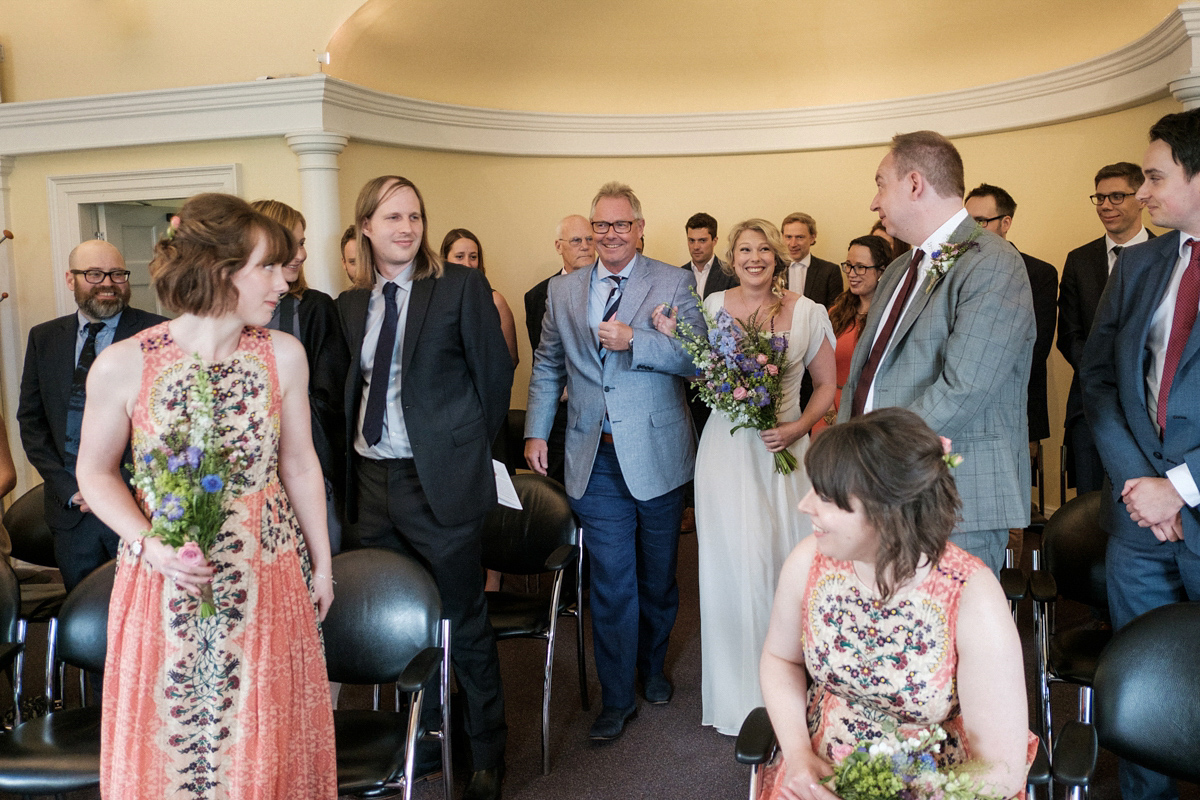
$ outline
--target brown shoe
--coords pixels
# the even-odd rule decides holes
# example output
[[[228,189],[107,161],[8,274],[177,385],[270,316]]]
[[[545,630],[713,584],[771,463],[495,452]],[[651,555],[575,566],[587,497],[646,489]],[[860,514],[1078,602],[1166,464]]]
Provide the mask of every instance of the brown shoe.
[[[686,507],[684,511],[681,521],[680,529],[681,533],[695,533],[696,529],[695,513],[694,508]]]

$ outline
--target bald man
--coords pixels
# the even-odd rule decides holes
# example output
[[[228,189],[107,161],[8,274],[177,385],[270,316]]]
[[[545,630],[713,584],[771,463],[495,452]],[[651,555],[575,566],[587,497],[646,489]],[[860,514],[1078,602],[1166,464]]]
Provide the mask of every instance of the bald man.
[[[37,325],[29,333],[17,415],[25,454],[45,481],[45,517],[53,535],[56,559],[68,592],[93,570],[117,555],[118,537],[92,514],[80,494],[75,477],[75,460],[78,450],[87,372],[96,355],[110,344],[164,321],[165,317],[128,307],[130,297],[129,274],[120,251],[109,242],[94,240],[80,244],[70,253],[65,280],[78,306],[77,312]],[[122,463],[133,460],[128,451]]]

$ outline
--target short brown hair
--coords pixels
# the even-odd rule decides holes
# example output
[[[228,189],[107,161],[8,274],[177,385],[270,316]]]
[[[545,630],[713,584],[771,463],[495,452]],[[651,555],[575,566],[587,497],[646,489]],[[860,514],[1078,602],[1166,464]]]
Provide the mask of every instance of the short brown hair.
[[[364,185],[357,198],[355,210],[355,223],[358,239],[357,269],[354,285],[361,288],[374,287],[377,272],[370,240],[363,232],[364,223],[374,214],[382,203],[397,191],[406,187],[413,191],[418,200],[423,226],[421,243],[414,260],[412,279],[439,278],[443,275],[443,263],[428,241],[429,222],[423,197],[412,181],[400,176],[384,175],[371,180]]]
[[[798,222],[804,224],[808,228],[809,234],[815,239],[817,235],[817,229],[815,219],[810,215],[803,212],[793,212],[784,218],[780,226],[780,231],[789,224]]]
[[[175,312],[207,316],[224,314],[237,304],[238,292],[231,277],[244,266],[260,241],[264,239],[267,247],[264,263],[283,264],[293,260],[297,248],[296,241],[288,229],[254,209],[242,199],[227,194],[203,193],[188,199],[179,211],[178,222],[156,246],[154,257],[149,267],[154,286],[163,305]]]
[[[891,150],[897,175],[902,176],[914,171],[919,173],[941,198],[963,197],[965,190],[964,168],[961,156],[950,140],[935,131],[925,130],[895,135],[892,140]]]
[[[339,246],[339,252],[343,258],[344,256],[344,249],[346,244],[352,240],[356,239],[357,234],[356,225],[350,224],[342,234]]]
[[[1129,162],[1118,162],[1102,167],[1095,176],[1094,183],[1098,185],[1100,181],[1111,178],[1124,178],[1135,191],[1141,187],[1145,179],[1144,174],[1139,165]]]
[[[469,230],[462,228],[455,228],[446,233],[440,248],[440,255],[443,260],[447,259],[450,251],[454,243],[461,239],[466,239],[473,242],[477,246],[478,260],[477,268],[480,273],[486,275],[484,263],[484,255],[482,245],[477,237]]]
[[[846,511],[853,511],[851,497],[860,500],[868,524],[879,535],[875,562],[876,584],[885,603],[898,586],[910,579],[925,558],[933,565],[939,560],[957,521],[961,500],[945,460],[940,439],[917,414],[899,407],[886,407],[829,428],[812,442],[805,456],[805,466],[817,494]]]
[[[302,230],[306,229],[306,221],[302,213],[289,205],[276,200],[256,200],[250,204],[253,209],[280,224],[289,231],[299,226]],[[301,297],[308,288],[304,275],[303,264],[301,264],[295,281],[289,283],[288,294]]]

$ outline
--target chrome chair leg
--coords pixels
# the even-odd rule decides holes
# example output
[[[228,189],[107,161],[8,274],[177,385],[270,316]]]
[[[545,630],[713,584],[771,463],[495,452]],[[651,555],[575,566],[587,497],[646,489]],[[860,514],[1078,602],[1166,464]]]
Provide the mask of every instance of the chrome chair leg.
[[[439,688],[442,712],[442,725],[441,738],[444,794],[445,800],[452,800],[453,780],[451,761],[451,705],[450,682],[451,656],[450,621],[444,618],[441,622],[441,638],[443,655],[442,659],[440,688]]]

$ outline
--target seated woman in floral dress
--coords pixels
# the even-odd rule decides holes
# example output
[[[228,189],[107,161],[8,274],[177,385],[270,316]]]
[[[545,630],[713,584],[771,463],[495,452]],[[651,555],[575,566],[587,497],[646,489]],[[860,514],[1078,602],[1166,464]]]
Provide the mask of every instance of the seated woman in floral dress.
[[[1020,794],[1037,742],[1027,728],[1027,706],[1020,641],[1000,585],[983,562],[948,542],[961,503],[944,453],[949,447],[914,412],[888,407],[827,429],[812,444],[804,459],[813,487],[798,508],[812,518],[813,533],[796,548],[783,567],[759,671],[763,692],[782,755],[765,773],[763,797],[826,800],[837,796],[819,781],[858,746],[879,743],[897,744],[939,724],[948,736],[936,757],[941,767],[971,762],[971,773],[991,796],[1010,797]]]

